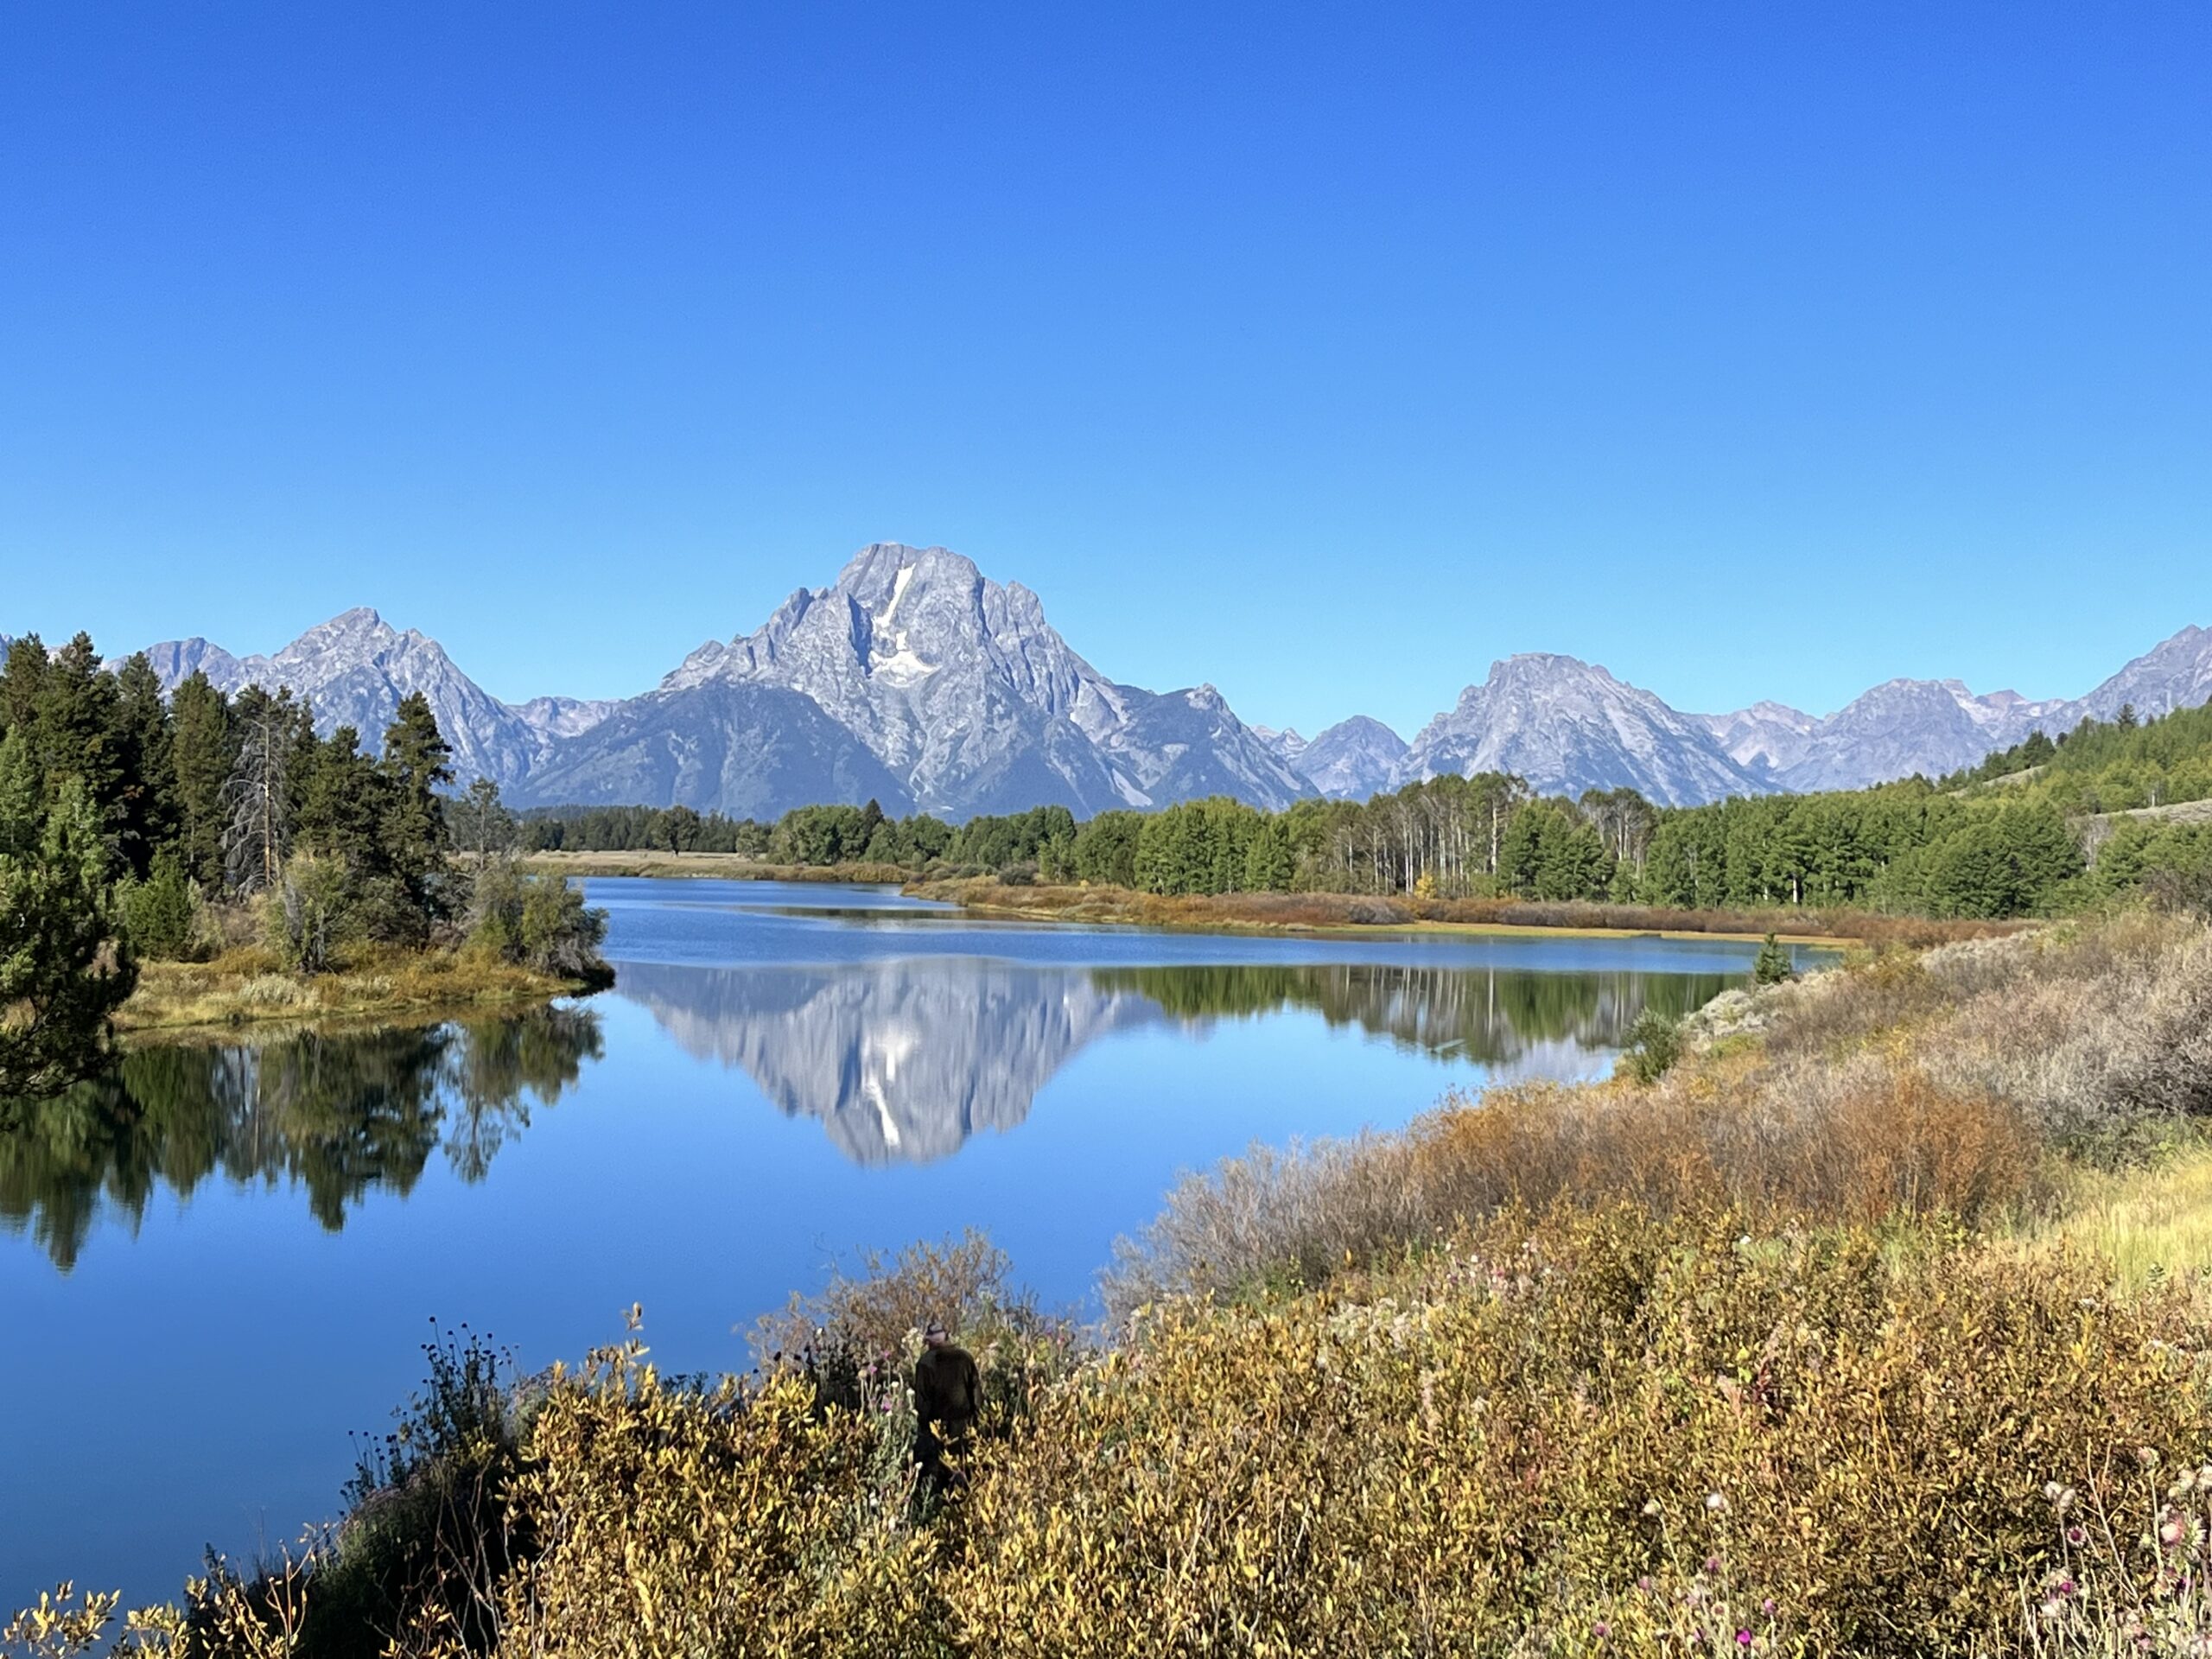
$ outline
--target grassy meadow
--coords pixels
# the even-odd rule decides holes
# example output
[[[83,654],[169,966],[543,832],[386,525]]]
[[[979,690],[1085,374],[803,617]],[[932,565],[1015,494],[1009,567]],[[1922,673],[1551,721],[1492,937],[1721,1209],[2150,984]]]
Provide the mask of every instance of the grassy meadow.
[[[138,1651],[217,1655],[1022,1655],[2184,1654],[2212,1646],[2212,926],[2134,911],[2020,933],[1881,950],[1802,980],[1729,993],[1674,1030],[1646,1030],[1612,1082],[1509,1087],[1445,1102],[1402,1133],[1252,1153],[1183,1181],[1105,1274],[1103,1326],[1085,1332],[1034,1306],[980,1238],[914,1247],[764,1321],[753,1374],[707,1380],[658,1373],[640,1325],[577,1367],[517,1377],[484,1348],[448,1351],[391,1447],[365,1462],[348,1518],[286,1559],[213,1575],[175,1606],[137,1614]],[[916,1490],[906,1371],[928,1318],[948,1315],[982,1363],[988,1407],[949,1500]],[[122,1628],[111,1604],[65,1596],[14,1627],[21,1651],[72,1654]]]

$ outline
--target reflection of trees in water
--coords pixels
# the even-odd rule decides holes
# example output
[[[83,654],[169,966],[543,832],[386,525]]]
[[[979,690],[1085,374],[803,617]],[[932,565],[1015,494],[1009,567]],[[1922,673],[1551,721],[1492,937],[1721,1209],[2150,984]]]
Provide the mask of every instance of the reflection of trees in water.
[[[1082,969],[946,957],[884,959],[831,968],[779,967],[732,969],[626,963],[618,993],[642,1005],[689,1053],[748,1072],[764,1096],[788,1116],[816,1117],[847,1157],[866,1165],[925,1162],[955,1154],[980,1129],[1010,1130],[1026,1119],[1036,1096],[1070,1059],[1095,1040],[1175,1019],[1192,1025],[1292,1009],[1318,1011],[1332,1027],[1357,1028],[1453,1062],[1484,1065],[1495,1077],[1587,1076],[1646,1007],[1679,1017],[1727,985],[1722,975],[1522,972],[1380,963],[1196,965]]]
[[[307,1034],[246,1047],[149,1046],[126,1055],[114,1070],[48,1102],[0,1102],[0,1223],[33,1234],[64,1271],[71,1268],[104,1203],[137,1225],[157,1185],[186,1197],[216,1173],[234,1183],[304,1187],[311,1212],[331,1231],[342,1227],[347,1205],[374,1186],[406,1194],[440,1146],[462,1180],[480,1180],[501,1145],[528,1126],[531,1096],[550,1105],[602,1051],[597,1015],[581,1008],[548,1007],[500,1020],[344,1034]]]
[[[1091,978],[1103,989],[1140,991],[1173,1015],[1191,1020],[1256,1016],[1290,1007],[1318,1012],[1332,1027],[1354,1027],[1439,1056],[1493,1065],[1513,1061],[1537,1045],[1566,1043],[1591,1051],[1618,1048],[1637,1016],[1648,1008],[1677,1019],[1703,1005],[1732,982],[1725,975],[1535,972],[1368,963],[1278,965],[1223,965],[1094,969]]]

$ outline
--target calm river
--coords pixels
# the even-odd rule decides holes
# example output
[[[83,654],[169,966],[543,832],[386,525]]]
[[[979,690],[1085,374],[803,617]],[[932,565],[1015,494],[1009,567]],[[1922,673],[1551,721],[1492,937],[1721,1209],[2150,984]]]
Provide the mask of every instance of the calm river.
[[[173,1595],[208,1543],[244,1559],[332,1513],[352,1462],[348,1432],[380,1433],[417,1382],[430,1319],[489,1332],[532,1367],[617,1337],[632,1301],[665,1369],[744,1369],[752,1319],[861,1249],[984,1228],[1047,1300],[1084,1306],[1116,1236],[1141,1227],[1177,1173],[1265,1141],[1402,1124],[1449,1089],[1499,1077],[1599,1076],[1643,1007],[1682,1014],[1745,976],[1753,948],[1708,941],[1253,938],[984,923],[879,890],[713,881],[592,880],[620,983],[596,999],[510,1020],[137,1052],[114,1077],[48,1104],[0,1112],[0,1615],[65,1577],[139,1598]]]

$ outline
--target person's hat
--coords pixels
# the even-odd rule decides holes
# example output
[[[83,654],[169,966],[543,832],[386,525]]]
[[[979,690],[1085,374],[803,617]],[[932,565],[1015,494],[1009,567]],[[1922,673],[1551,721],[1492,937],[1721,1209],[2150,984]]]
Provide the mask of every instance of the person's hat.
[[[925,1338],[928,1340],[946,1340],[949,1337],[949,1332],[945,1325],[940,1322],[933,1321],[925,1327],[924,1333]]]

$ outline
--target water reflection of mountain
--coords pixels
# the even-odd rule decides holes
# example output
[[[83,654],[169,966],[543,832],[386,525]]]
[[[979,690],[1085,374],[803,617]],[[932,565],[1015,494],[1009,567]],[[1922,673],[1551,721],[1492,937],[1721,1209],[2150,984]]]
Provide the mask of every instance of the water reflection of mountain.
[[[501,1020],[412,1029],[296,1036],[248,1046],[151,1046],[127,1054],[113,1071],[48,1102],[0,1102],[0,1224],[34,1235],[65,1272],[72,1267],[104,1205],[137,1225],[157,1186],[186,1197],[218,1172],[233,1183],[303,1187],[312,1213],[331,1231],[342,1227],[347,1206],[373,1187],[407,1193],[438,1149],[464,1181],[482,1179],[501,1145],[528,1126],[531,1096],[550,1105],[602,1051],[597,1017],[586,1009],[549,1007]]]
[[[1160,1020],[1158,1002],[1141,991],[1096,986],[1087,974],[976,958],[874,961],[827,969],[736,969],[623,963],[616,992],[642,1003],[688,1053],[747,1071],[766,1096],[788,1116],[817,1117],[845,1154],[861,1164],[930,1161],[954,1152],[979,1128],[1008,1129],[1024,1120],[1036,1093],[1076,1052],[1103,1033]]]
[[[617,992],[640,1003],[692,1056],[743,1069],[783,1113],[820,1119],[835,1144],[858,1163],[924,1162],[950,1154],[980,1128],[1009,1129],[1025,1119],[1036,1095],[1080,1048],[1103,1034],[1173,1020],[1192,1025],[1300,1008],[1451,1060],[1482,1065],[1493,1077],[1587,1075],[1647,1007],[1678,1016],[1701,1004],[1729,982],[1721,976],[1532,973],[1369,963],[1170,966],[1135,969],[1046,968],[988,959],[934,957],[805,968],[726,969],[626,963]]]

